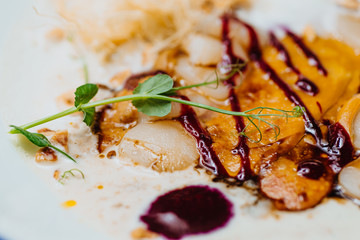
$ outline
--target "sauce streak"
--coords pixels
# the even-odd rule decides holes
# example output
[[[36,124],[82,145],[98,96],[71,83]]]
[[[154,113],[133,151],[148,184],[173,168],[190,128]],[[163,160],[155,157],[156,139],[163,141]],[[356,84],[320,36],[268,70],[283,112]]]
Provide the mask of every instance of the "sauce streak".
[[[294,65],[287,50],[282,43],[278,40],[273,32],[270,32],[269,37],[270,35],[270,42],[273,47],[276,48],[279,53],[282,54],[283,59],[285,63],[292,71],[298,75],[298,79],[296,83],[296,87],[297,86],[302,90],[312,96],[315,96],[319,91],[318,87],[311,81],[308,78],[304,77],[298,68],[294,66]]]
[[[312,96],[314,96],[318,94],[319,93],[319,89],[318,88],[313,82],[308,79],[304,77],[300,78],[299,78],[295,84],[296,84],[296,86],[308,94]]]
[[[270,78],[285,94],[287,98],[297,106],[304,108],[303,114],[303,118],[305,122],[305,131],[315,137],[318,145],[321,146],[322,142],[322,134],[320,129],[315,120],[299,96],[291,89],[289,85],[282,80],[266,61],[263,60],[260,46],[257,35],[255,31],[251,26],[244,22],[236,18],[232,18],[237,22],[241,24],[247,28],[248,33],[250,37],[250,45],[248,51],[251,60],[257,62],[259,66],[264,72],[268,74]]]
[[[157,198],[151,205],[148,211],[140,217],[143,222],[147,224],[148,229],[152,231],[160,234],[169,239],[180,239],[185,236],[194,234],[205,233],[215,230],[226,225],[233,215],[233,205],[219,190],[205,186],[189,186],[182,189],[171,191]]]
[[[200,156],[200,165],[204,167],[212,172],[216,175],[227,177],[228,176],[227,172],[212,147],[213,142],[211,138],[207,132],[203,129],[198,120],[196,114],[192,108],[186,105],[182,105],[181,115],[178,120],[183,126],[187,132],[193,136],[196,140],[197,144],[197,148],[199,152]],[[180,96],[181,99],[186,100],[190,100],[184,96]]]
[[[243,25],[247,29],[250,39],[250,45],[248,49],[248,53],[251,60],[255,61],[262,70],[269,75],[270,79],[283,91],[288,99],[297,106],[304,108],[303,117],[305,124],[305,132],[311,135],[315,138],[317,147],[322,151],[328,155],[328,164],[335,174],[339,173],[342,167],[353,160],[353,153],[354,149],[352,145],[351,140],[347,132],[339,123],[329,126],[328,144],[324,139],[320,128],[312,115],[299,96],[291,89],[289,85],[282,80],[266,61],[263,60],[262,53],[256,32],[251,26],[237,18],[231,16],[231,19]],[[286,32],[302,50],[308,58],[314,60],[319,70],[323,75],[327,76],[327,72],[315,54],[305,46],[301,39],[290,31],[286,29]],[[300,170],[302,169],[300,165]]]
[[[224,15],[222,18],[222,41],[224,52],[222,58],[222,66],[225,66],[238,63],[245,63],[242,59],[236,56],[235,55],[232,49],[232,42],[229,36],[229,21],[230,19],[228,15]],[[231,150],[233,154],[239,154],[241,158],[241,167],[239,172],[237,175],[237,179],[240,181],[245,181],[251,178],[252,174],[250,165],[249,152],[249,148],[246,143],[246,137],[242,135],[239,135],[239,140],[238,144],[235,149]],[[234,90],[235,84],[236,86],[235,80],[238,75],[239,74],[235,74],[229,79],[225,83],[230,89],[228,98],[230,102],[232,111],[240,112],[241,110],[239,102]],[[236,128],[239,133],[245,129],[245,124],[243,118],[238,116],[234,116],[236,124]],[[244,70],[245,68],[241,69]]]
[[[288,36],[292,38],[292,39],[298,46],[303,52],[308,59],[314,64],[322,75],[327,76],[327,71],[318,58],[305,44],[300,37],[299,37],[288,29],[284,28],[285,31]]]
[[[354,148],[352,144],[351,139],[348,133],[340,123],[336,123],[328,127],[329,131],[328,139],[329,145],[327,150],[329,157],[329,165],[335,174],[339,173],[342,168],[347,164],[354,160],[353,158]]]

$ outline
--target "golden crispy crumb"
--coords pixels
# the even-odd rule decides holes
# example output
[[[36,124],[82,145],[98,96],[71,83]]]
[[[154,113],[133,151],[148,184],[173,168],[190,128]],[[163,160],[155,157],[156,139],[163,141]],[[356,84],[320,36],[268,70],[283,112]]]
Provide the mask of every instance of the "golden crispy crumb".
[[[66,34],[65,33],[63,29],[59,28],[55,28],[51,30],[46,34],[47,39],[48,39],[54,42],[58,42],[62,41],[65,37]]]
[[[117,154],[116,153],[114,150],[111,151],[107,153],[107,158],[110,159],[114,157],[116,157]]]
[[[303,33],[305,38],[306,38],[307,41],[311,42],[315,40],[317,36],[315,31],[313,27],[309,25],[308,24],[305,28]]]
[[[37,131],[40,133],[44,135],[48,138],[50,139],[50,141],[54,144],[59,144],[64,147],[64,148],[67,153],[68,149],[68,131],[66,130],[56,130],[58,131],[51,130],[47,128],[43,128]]]
[[[66,130],[58,130],[58,132],[57,130],[53,136],[52,136],[51,140],[63,146],[64,147],[66,152],[68,151],[68,131]]]
[[[43,128],[38,130],[37,131],[37,132],[43,134],[48,133],[52,133],[56,131],[47,128]]]
[[[59,170],[55,170],[53,175],[54,179],[58,180],[60,176],[60,171]]]
[[[149,239],[158,237],[158,234],[151,232],[148,230],[141,227],[140,227],[136,229],[131,232],[131,235],[132,239]]]
[[[54,150],[50,149],[52,148],[44,147],[46,148],[42,148],[36,153],[35,157],[35,161],[39,163],[46,162],[53,162],[57,161],[57,156]]]

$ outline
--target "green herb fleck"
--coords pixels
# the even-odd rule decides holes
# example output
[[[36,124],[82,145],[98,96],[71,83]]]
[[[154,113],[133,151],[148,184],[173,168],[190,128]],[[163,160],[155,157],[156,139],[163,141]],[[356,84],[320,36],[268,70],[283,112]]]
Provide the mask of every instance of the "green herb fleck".
[[[60,177],[58,181],[60,183],[64,185],[65,184],[64,180],[68,179],[69,176],[71,176],[75,177],[76,175],[75,176],[74,172],[78,172],[83,180],[84,178],[85,180],[85,176],[84,173],[80,170],[76,168],[69,170],[64,172]]]

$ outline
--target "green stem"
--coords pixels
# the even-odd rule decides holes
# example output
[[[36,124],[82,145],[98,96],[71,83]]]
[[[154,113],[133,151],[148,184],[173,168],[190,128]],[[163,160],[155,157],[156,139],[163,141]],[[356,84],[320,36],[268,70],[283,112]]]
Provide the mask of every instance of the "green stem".
[[[51,121],[71,114],[76,112],[82,109],[86,109],[95,107],[114,103],[134,100],[138,100],[155,99],[179,103],[208,110],[219,113],[229,115],[247,117],[251,117],[257,119],[268,116],[277,117],[282,117],[286,116],[288,117],[292,117],[291,115],[277,114],[252,114],[246,113],[254,110],[254,109],[243,112],[238,112],[230,111],[214,107],[199,103],[197,103],[177,98],[160,95],[138,94],[133,94],[135,95],[130,95],[101,100],[81,105],[81,109],[76,109],[78,108],[73,107],[61,112],[51,116],[43,118],[21,126],[24,129],[28,129]],[[13,134],[19,132],[15,129],[13,129],[9,132]]]
[[[52,145],[49,145],[50,148],[52,148],[57,151],[64,155],[70,159],[74,162],[77,163],[77,161],[69,155],[63,151],[56,147]]]
[[[27,124],[22,125],[21,128],[25,129],[25,130],[51,121],[65,116],[69,115],[78,111],[78,109],[74,107],[71,108],[66,110],[51,116],[45,117],[35,121],[31,122]],[[9,133],[14,134],[19,132],[16,129],[12,129]]]
[[[175,91],[176,91],[185,89],[199,87],[208,85],[218,83],[218,80],[214,80],[210,82],[205,82],[197,84],[186,86],[176,87],[170,90]]]

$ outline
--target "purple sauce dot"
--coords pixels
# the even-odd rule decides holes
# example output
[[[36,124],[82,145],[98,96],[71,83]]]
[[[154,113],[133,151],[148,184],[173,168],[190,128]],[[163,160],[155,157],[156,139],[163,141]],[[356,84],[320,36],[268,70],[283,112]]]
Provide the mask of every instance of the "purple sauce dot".
[[[225,226],[233,215],[233,205],[219,190],[205,186],[190,186],[180,189],[171,191],[158,197],[151,205],[146,213],[139,218],[145,223],[146,223],[149,230],[160,234],[169,239],[180,239],[186,235],[189,235],[209,232],[221,227]]]
[[[323,176],[325,175],[326,171],[325,167],[322,162],[321,162],[317,160],[311,160],[309,161],[304,161],[298,164],[297,170],[297,174],[304,177],[315,180],[317,180]]]
[[[314,96],[319,93],[319,89],[318,88],[313,82],[306,78],[302,76],[297,80],[296,85],[298,87],[305,92],[312,96]]]

